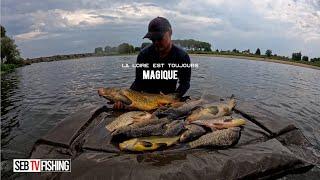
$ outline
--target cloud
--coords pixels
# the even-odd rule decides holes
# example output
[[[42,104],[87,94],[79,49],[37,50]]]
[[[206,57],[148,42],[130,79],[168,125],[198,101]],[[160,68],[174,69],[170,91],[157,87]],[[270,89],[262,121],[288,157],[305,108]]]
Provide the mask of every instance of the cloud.
[[[192,0],[157,1],[153,0],[147,2],[140,0],[134,2],[127,0],[120,1],[110,0],[100,0],[96,1],[84,0],[55,1],[47,0],[40,1],[32,0],[21,1],[13,0],[3,2],[5,15],[2,22],[10,33],[15,37],[24,56],[48,55],[66,52],[62,47],[70,49],[70,53],[80,50],[88,51],[98,46],[111,45],[118,45],[121,41],[130,42],[139,45],[142,41],[142,36],[146,33],[148,22],[156,16],[163,16],[169,19],[173,27],[173,36],[180,39],[191,38],[202,40],[212,43],[215,48],[224,49],[250,49],[255,50],[258,46],[262,49],[272,48],[277,54],[289,55],[294,51],[302,51],[313,56],[319,56],[320,42],[320,0],[314,0],[206,0],[199,2]],[[36,52],[26,46],[32,44],[39,48]],[[42,48],[41,43],[47,46]]]
[[[194,16],[170,10],[148,3],[134,3],[129,5],[123,5],[113,8],[106,8],[94,10],[90,9],[86,9],[69,11],[59,9],[55,9],[47,11],[38,10],[27,15],[28,17],[32,19],[32,24],[28,27],[29,31],[16,35],[20,40],[27,40],[50,32],[67,31],[77,28],[85,29],[97,27],[104,25],[121,25],[126,26],[131,25],[138,25],[145,26],[149,20],[157,16],[163,16],[178,22],[182,22],[179,25],[195,29],[207,24],[217,24],[223,22],[219,19],[202,16]]]
[[[294,1],[290,0],[276,0],[278,1],[270,0],[262,0],[260,1],[252,1],[256,9],[265,19],[265,20],[276,21],[287,25],[288,28],[284,34],[292,37],[302,37],[304,41],[308,42],[309,40],[320,39],[320,17],[319,0],[298,0]]]
[[[49,34],[46,32],[41,32],[33,31],[35,32],[30,32],[17,35],[15,37],[16,40],[20,41],[32,39],[36,39],[36,38]]]

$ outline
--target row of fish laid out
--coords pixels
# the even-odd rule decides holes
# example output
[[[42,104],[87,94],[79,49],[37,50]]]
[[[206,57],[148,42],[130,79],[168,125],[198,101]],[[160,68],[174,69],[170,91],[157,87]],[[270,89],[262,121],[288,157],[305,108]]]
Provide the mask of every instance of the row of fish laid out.
[[[240,127],[234,127],[226,129],[219,130],[206,134],[195,140],[190,142],[186,145],[191,148],[204,147],[228,147],[233,145],[239,140],[240,136]],[[149,136],[151,137],[132,138],[134,139],[127,140],[119,144],[120,150],[133,151],[148,151],[155,150],[161,148],[166,148],[175,144],[179,143],[179,139],[181,139],[181,136],[166,137],[164,136]]]
[[[245,124],[245,120],[238,118],[233,118],[229,116],[217,118],[212,119],[199,120],[189,123],[187,121],[179,120],[170,120],[166,118],[156,119],[151,119],[121,127],[111,132],[111,134],[116,141],[126,139],[130,139],[119,144],[120,150],[141,151],[154,150],[162,147],[166,147],[178,143],[187,143],[192,148],[204,146],[224,147],[233,145],[240,137],[240,126]],[[113,124],[117,119],[108,125],[105,127],[109,130]],[[128,114],[126,113],[120,116],[125,116]]]
[[[240,126],[245,124],[245,120],[231,117],[232,111],[236,103],[234,98],[221,102],[209,103],[203,98],[196,100],[192,100],[185,102],[181,102],[175,99],[173,95],[155,94],[142,93],[126,89],[114,88],[100,88],[98,94],[105,97],[109,100],[114,102],[119,100],[128,105],[134,109],[147,110],[150,112],[142,111],[132,111],[122,114],[106,126],[107,130],[111,132],[113,139],[126,139],[119,146],[121,150],[142,151],[154,150],[163,147],[167,147],[179,143],[187,143],[192,148],[204,146],[224,147],[235,144],[240,136]],[[154,110],[152,114],[150,110]]]

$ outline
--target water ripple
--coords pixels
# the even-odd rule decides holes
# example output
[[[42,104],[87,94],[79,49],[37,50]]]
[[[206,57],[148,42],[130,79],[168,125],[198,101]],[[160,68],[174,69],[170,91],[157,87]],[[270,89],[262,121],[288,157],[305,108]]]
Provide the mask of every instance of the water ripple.
[[[73,60],[34,64],[18,69],[15,72],[1,76],[1,132],[3,149],[2,154],[3,159],[11,159],[16,151],[16,158],[29,153],[34,142],[71,113],[80,109],[87,103],[102,103],[106,101],[95,94],[98,87],[112,86],[127,87],[133,82],[135,70],[131,68],[122,70],[121,63],[135,63],[137,56],[118,56],[116,57],[108,57],[88,58]],[[200,57],[193,56],[191,62],[199,64],[199,68],[192,71],[191,87],[188,94],[198,98],[204,91],[219,96],[229,96],[234,93],[237,98],[260,103],[262,107],[296,122],[314,146],[320,147],[320,108],[320,71],[311,69],[273,63],[213,57]]]

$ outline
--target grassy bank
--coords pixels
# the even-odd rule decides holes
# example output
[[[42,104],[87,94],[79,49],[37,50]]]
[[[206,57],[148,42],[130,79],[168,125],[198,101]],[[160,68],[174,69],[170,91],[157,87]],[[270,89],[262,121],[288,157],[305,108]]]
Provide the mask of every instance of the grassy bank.
[[[305,61],[295,61],[286,57],[280,56],[272,56],[268,57],[264,55],[245,54],[235,53],[224,54],[220,53],[204,52],[190,52],[191,55],[195,55],[210,56],[219,57],[234,58],[243,59],[254,60],[271,62],[285,64],[293,65],[298,66],[311,68],[320,70],[320,61],[313,62]]]
[[[29,59],[29,58],[24,61],[30,64],[34,63],[45,62],[57,61],[64,60],[77,59],[89,57],[93,57],[110,56],[127,55],[133,55],[137,53],[126,54],[114,53],[98,53],[100,54],[92,53],[83,53],[79,54],[75,54],[61,55],[57,55],[46,57],[42,57]]]

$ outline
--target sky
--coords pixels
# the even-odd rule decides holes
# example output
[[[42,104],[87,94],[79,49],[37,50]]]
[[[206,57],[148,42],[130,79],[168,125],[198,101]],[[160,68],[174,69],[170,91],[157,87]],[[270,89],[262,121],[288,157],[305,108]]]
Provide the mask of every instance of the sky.
[[[149,40],[141,38],[146,34],[149,21],[158,16],[166,17],[170,22],[173,30],[173,39],[194,39],[211,43],[214,49],[231,50],[235,48],[241,50],[250,49],[252,53],[259,47],[263,53],[270,48],[274,54],[289,56],[294,52],[299,52],[310,57],[320,57],[320,0],[204,0],[200,1],[190,0],[157,0],[151,1],[91,0],[1,0],[1,24],[6,28],[8,36],[14,38],[23,58],[29,58],[62,54],[93,52],[95,47],[117,46],[124,41],[139,47],[143,43]]]

